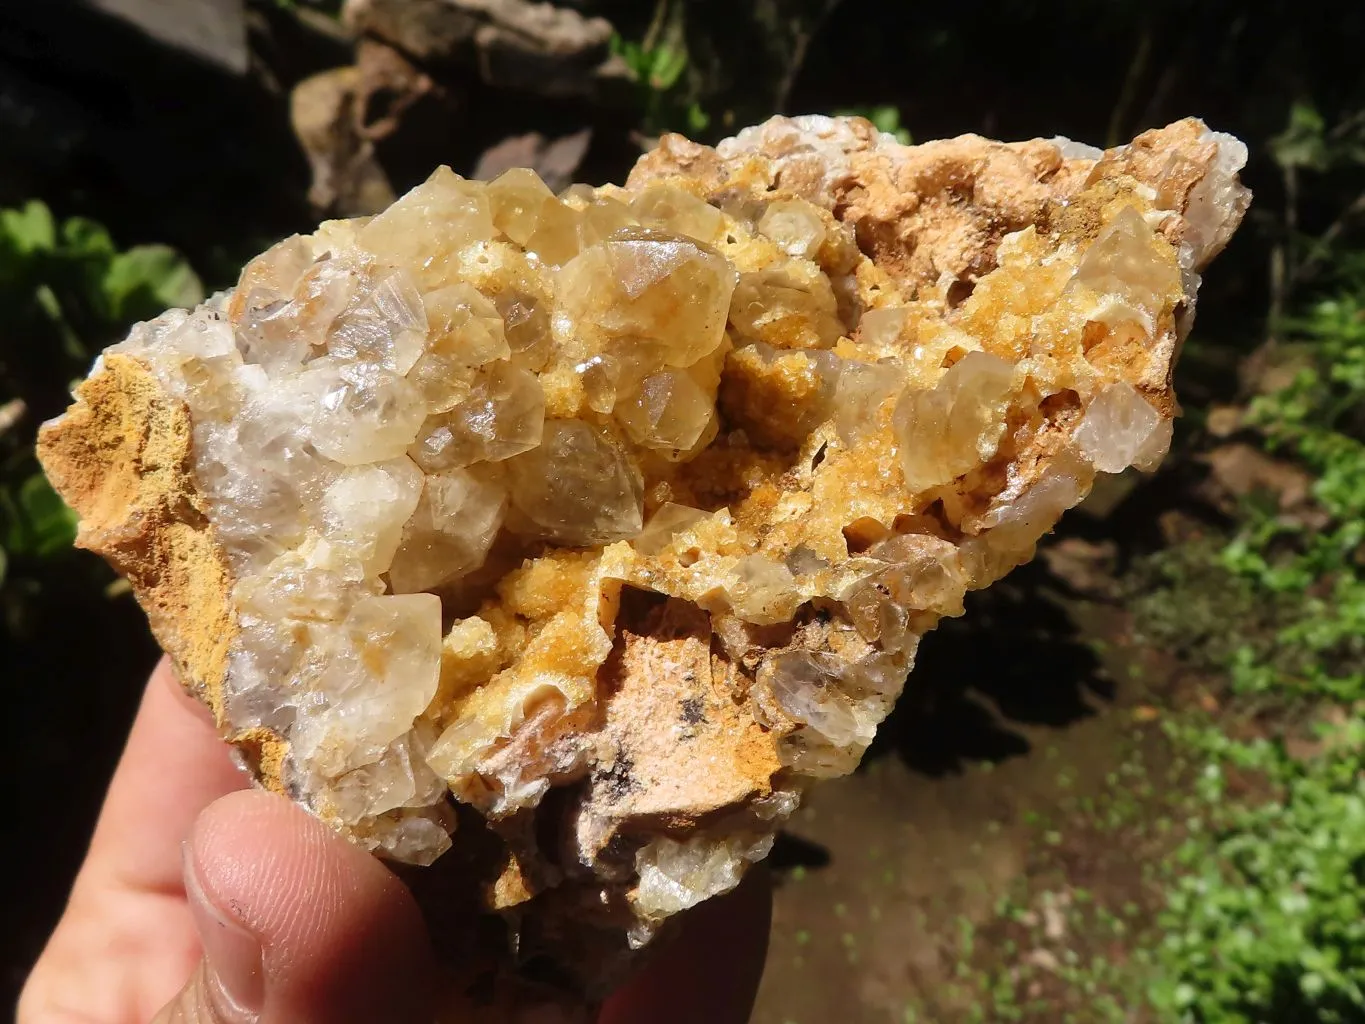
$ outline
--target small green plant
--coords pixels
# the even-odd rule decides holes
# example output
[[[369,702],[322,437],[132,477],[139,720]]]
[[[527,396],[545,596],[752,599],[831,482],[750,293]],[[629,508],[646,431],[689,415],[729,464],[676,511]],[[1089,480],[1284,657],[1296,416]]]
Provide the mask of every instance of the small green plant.
[[[1234,665],[1234,677],[1243,689],[1262,691],[1290,686],[1297,692],[1349,701],[1365,698],[1365,579],[1360,568],[1365,550],[1365,444],[1361,441],[1365,409],[1365,281],[1313,306],[1305,317],[1289,325],[1301,339],[1299,346],[1304,363],[1288,386],[1253,403],[1251,420],[1262,428],[1271,451],[1291,456],[1312,473],[1317,516],[1292,518],[1267,505],[1252,505],[1243,527],[1224,554],[1224,564],[1269,595],[1293,595],[1300,613],[1275,636],[1275,646],[1307,654],[1299,677],[1286,680],[1267,673],[1262,662],[1243,651]]]
[[[17,209],[0,209],[0,608],[12,628],[23,620],[25,603],[39,589],[45,566],[66,553],[74,536],[75,519],[42,476],[31,447],[37,422],[61,411],[67,401],[72,381],[85,373],[96,352],[137,321],[156,315],[169,306],[192,305],[203,298],[202,285],[182,257],[164,245],[140,245],[121,251],[101,224],[77,216],[60,222],[42,202],[32,201]]]
[[[1166,934],[1151,998],[1168,1019],[1210,1024],[1273,1020],[1343,1022],[1365,1018],[1365,726],[1355,720],[1365,694],[1365,426],[1365,281],[1365,276],[1345,280],[1338,294],[1316,304],[1289,326],[1300,367],[1288,385],[1254,402],[1249,419],[1261,429],[1269,450],[1297,462],[1312,474],[1312,511],[1291,517],[1269,502],[1248,502],[1236,535],[1218,557],[1222,570],[1263,605],[1282,609],[1277,626],[1265,640],[1240,643],[1227,652],[1227,667],[1236,690],[1252,696],[1259,706],[1288,710],[1287,721],[1305,717],[1321,723],[1290,755],[1285,736],[1242,740],[1210,725],[1183,728],[1180,738],[1208,759],[1202,783],[1205,826],[1183,844],[1162,923]],[[1229,799],[1227,781],[1234,775],[1261,798]]]
[[[695,97],[689,95],[685,75],[691,65],[686,39],[685,6],[681,0],[660,0],[645,36],[639,41],[631,41],[614,34],[611,44],[612,52],[622,59],[636,84],[643,110],[642,130],[645,135],[656,136],[666,131],[683,129],[695,135],[703,132],[710,125],[710,118]]]
[[[1237,742],[1211,730],[1199,730],[1186,739],[1209,750],[1211,760],[1203,778],[1210,836],[1190,839],[1179,853],[1180,867],[1161,920],[1166,935],[1158,956],[1163,969],[1152,989],[1152,1000],[1170,1019],[1208,1024],[1238,1024],[1249,1021],[1319,1021],[1338,1024],[1361,1019],[1365,1004],[1365,785],[1360,776],[1363,727],[1353,722],[1331,736],[1332,751],[1306,760],[1291,758],[1281,743]],[[1253,773],[1274,795],[1251,805],[1226,799],[1226,779],[1230,772]]]

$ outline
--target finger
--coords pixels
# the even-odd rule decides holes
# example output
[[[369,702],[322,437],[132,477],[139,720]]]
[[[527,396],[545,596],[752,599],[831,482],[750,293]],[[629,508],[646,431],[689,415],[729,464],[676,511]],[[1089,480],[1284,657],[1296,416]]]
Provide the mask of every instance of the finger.
[[[185,888],[206,954],[202,968],[156,1022],[331,1024],[429,1021],[433,964],[423,922],[412,897],[398,879],[372,856],[335,835],[323,824],[282,797],[252,791],[225,796],[206,810],[196,822],[185,857]]]
[[[25,1022],[65,1016],[102,1021],[144,1020],[173,993],[199,955],[199,943],[184,908],[181,848],[198,813],[216,798],[247,783],[245,777],[234,767],[206,712],[185,695],[164,658],[152,674],[119,764],[112,779],[91,844],[59,924],[26,982],[17,1019]]]
[[[249,785],[249,780],[232,762],[227,745],[219,737],[207,710],[185,694],[165,657],[154,670],[110,788],[78,882],[78,886],[115,886],[119,889],[181,895],[182,869],[181,848],[198,814],[216,798]]]
[[[607,1001],[599,1017],[599,1024],[743,1024],[749,1019],[765,961],[771,917],[771,888],[766,871],[760,867],[752,870],[733,892],[706,901],[684,914],[679,929],[659,952],[620,990]]]

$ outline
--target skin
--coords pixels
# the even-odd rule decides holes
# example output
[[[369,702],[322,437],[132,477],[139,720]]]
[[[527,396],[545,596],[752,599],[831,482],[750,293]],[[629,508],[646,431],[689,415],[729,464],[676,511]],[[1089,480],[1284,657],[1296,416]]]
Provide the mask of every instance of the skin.
[[[437,1018],[437,973],[422,917],[407,889],[387,868],[285,799],[248,788],[203,708],[183,693],[164,660],[153,674],[64,914],[28,979],[17,1010],[17,1024],[368,1024],[377,1021],[430,1024]],[[597,1024],[739,1023],[747,1020],[762,969],[770,909],[766,884],[756,878],[688,914],[675,938],[601,1008]],[[463,1023],[445,1013],[441,1024]]]

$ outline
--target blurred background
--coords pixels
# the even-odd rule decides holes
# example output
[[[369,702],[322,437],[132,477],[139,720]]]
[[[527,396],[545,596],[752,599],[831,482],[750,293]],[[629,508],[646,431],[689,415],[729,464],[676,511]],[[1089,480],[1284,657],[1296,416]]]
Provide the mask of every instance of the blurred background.
[[[6,703],[12,868],[0,965],[10,1004],[61,908],[156,649],[128,592],[95,557],[70,548],[75,523],[41,476],[31,450],[38,425],[64,408],[71,382],[135,321],[233,284],[241,264],[276,239],[328,216],[374,212],[443,163],[474,177],[530,165],[553,186],[622,180],[639,152],[666,130],[711,142],[773,113],[856,112],[914,142],[972,131],[1004,140],[1059,135],[1106,146],[1192,113],[1247,142],[1254,207],[1240,234],[1208,273],[1177,380],[1184,410],[1172,456],[1155,476],[1110,478],[1021,569],[927,639],[907,694],[857,775],[819,788],[774,849],[777,889],[772,952],[755,1020],[767,1024],[947,1021],[1365,1021],[1365,499],[1365,4],[1327,1],[1027,0],[932,5],[884,0],[295,0],[12,0],[0,7],[0,668]]]

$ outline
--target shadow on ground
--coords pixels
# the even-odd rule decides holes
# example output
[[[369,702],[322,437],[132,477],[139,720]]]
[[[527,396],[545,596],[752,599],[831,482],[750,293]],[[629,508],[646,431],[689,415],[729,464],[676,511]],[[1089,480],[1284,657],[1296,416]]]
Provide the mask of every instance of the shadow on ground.
[[[1031,745],[1015,725],[1066,727],[1094,714],[1098,705],[1113,698],[1114,690],[1093,650],[1086,645],[1066,608],[1050,595],[1066,588],[1041,562],[1033,562],[988,590],[969,595],[963,618],[944,620],[922,643],[913,675],[902,698],[880,729],[866,760],[895,754],[914,771],[935,778],[962,770],[967,762],[999,762],[1028,753]]]

